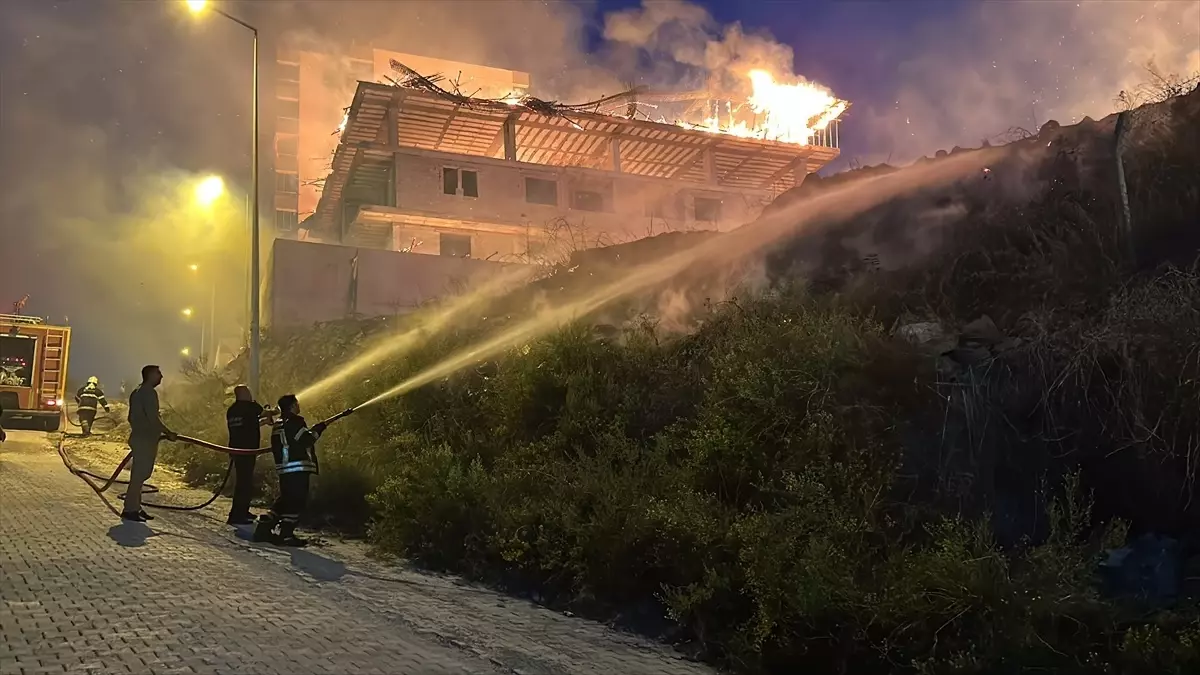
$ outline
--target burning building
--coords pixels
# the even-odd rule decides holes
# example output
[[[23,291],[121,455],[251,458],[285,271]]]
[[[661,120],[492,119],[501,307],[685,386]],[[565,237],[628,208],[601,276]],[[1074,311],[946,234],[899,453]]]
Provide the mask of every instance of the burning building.
[[[779,82],[765,71],[748,72],[741,96],[712,90],[662,93],[639,88],[587,103],[570,105],[534,98],[525,73],[366,48],[341,56],[305,52],[281,53],[277,66],[276,209],[280,237],[273,243],[265,304],[268,324],[279,326],[407,312],[435,298],[481,283],[512,263],[556,261],[571,250],[606,245],[672,230],[727,230],[753,220],[773,198],[838,157],[838,117],[848,106],[823,88],[803,81]]]
[[[313,213],[321,193],[322,182],[330,172],[330,160],[338,143],[337,129],[344,118],[345,104],[353,97],[358,81],[385,82],[392,73],[390,62],[396,59],[423,71],[447,73],[465,90],[483,97],[498,97],[526,91],[530,77],[524,73],[385,50],[366,45],[352,45],[338,54],[299,49],[289,45],[278,49],[275,62],[274,139],[274,205],[276,230],[284,236],[295,234],[297,223]]]
[[[839,156],[837,118],[848,105],[816,85],[779,83],[762,70],[749,73],[754,95],[739,105],[708,92],[658,93],[636,89],[588,103],[567,106],[527,96],[528,77],[512,72],[489,80],[500,96],[484,96],[484,86],[453,77],[470,71],[459,65],[424,71],[409,62],[388,58],[393,74],[388,83],[360,81],[338,129],[332,163],[313,213],[299,227],[304,238],[368,248],[509,261],[531,260],[558,247],[582,248],[624,241],[668,230],[729,229],[755,219],[768,202]],[[673,107],[680,114],[672,120],[665,112]]]

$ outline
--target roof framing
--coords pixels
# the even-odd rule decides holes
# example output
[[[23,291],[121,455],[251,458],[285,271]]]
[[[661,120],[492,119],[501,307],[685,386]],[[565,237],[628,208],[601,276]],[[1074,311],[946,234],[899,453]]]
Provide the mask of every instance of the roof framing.
[[[676,180],[735,189],[782,191],[795,185],[794,169],[814,172],[840,155],[838,148],[746,138],[688,129],[674,125],[585,112],[571,112],[555,117],[514,105],[511,110],[473,109],[423,90],[360,81],[356,92],[312,224],[321,228],[332,226],[338,203],[356,191],[348,187],[365,165],[372,167],[369,180],[377,180],[378,169],[389,160],[389,153],[403,147],[504,160],[507,146],[515,146],[515,161],[536,165],[611,170],[644,178]],[[505,142],[506,120],[511,126],[510,144]],[[832,139],[837,135],[825,133],[819,139]]]

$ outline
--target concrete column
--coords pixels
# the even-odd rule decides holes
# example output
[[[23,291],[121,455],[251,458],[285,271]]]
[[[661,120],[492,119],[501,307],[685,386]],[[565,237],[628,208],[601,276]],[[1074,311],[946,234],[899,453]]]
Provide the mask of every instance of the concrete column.
[[[707,183],[714,185],[718,183],[717,174],[717,168],[715,160],[715,152],[710,148],[703,151],[702,161],[705,179]]]
[[[809,172],[807,159],[800,159],[792,168],[794,184],[794,187],[799,187],[804,181]]]
[[[398,166],[399,158],[398,153],[394,153],[392,163],[388,170],[387,193],[387,201],[386,206],[393,207],[397,207],[397,197],[399,189],[398,182],[398,174],[399,176]]]
[[[516,131],[515,127],[516,121],[515,117],[510,116],[505,120],[502,132],[503,134],[504,156],[505,160],[510,161],[517,161]]]
[[[386,142],[390,148],[394,148],[398,147],[398,100],[394,97],[389,103],[386,119]]]
[[[620,173],[621,171],[620,140],[614,136],[609,142],[611,159],[612,163],[612,171]]]

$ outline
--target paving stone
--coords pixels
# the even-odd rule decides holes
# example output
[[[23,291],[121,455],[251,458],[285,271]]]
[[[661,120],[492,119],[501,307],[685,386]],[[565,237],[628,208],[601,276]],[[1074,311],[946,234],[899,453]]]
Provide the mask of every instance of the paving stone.
[[[44,434],[12,431],[0,454],[0,675],[38,673],[301,674],[305,673],[470,674],[477,673],[679,675],[712,674],[715,670],[684,660],[667,647],[584,620],[565,616],[460,580],[372,560],[360,546],[339,543],[291,551],[245,542],[222,522],[228,500],[197,513],[155,512],[157,519],[147,525],[123,523],[113,516],[81,481],[66,471]]]

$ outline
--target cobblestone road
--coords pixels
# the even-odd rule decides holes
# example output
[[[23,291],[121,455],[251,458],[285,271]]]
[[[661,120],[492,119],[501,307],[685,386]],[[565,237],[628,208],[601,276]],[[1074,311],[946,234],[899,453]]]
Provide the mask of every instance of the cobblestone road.
[[[44,434],[10,432],[9,441],[0,446],[0,674],[69,673],[360,673],[411,674],[466,673],[687,675],[714,671],[684,660],[667,648],[447,577],[433,576],[370,560],[355,545],[336,545],[292,551],[250,544],[214,518],[229,508],[220,502],[207,514],[163,513],[149,525],[120,523],[79,479],[67,473]]]

